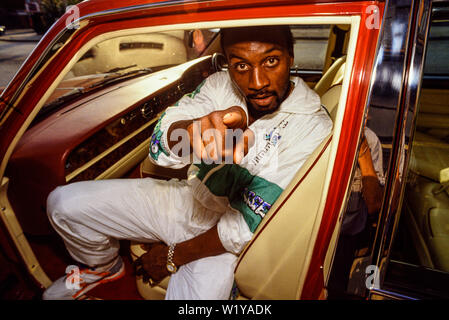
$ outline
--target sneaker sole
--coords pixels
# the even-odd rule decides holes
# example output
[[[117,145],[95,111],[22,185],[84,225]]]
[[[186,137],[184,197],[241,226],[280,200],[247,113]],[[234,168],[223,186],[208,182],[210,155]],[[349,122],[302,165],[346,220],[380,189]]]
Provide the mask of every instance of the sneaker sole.
[[[80,299],[84,296],[84,294],[93,289],[97,286],[101,284],[106,284],[104,283],[112,282],[121,278],[125,275],[125,265],[122,261],[122,265],[120,269],[120,270],[112,275],[105,277],[100,280],[90,284],[85,287],[72,296],[75,300]]]

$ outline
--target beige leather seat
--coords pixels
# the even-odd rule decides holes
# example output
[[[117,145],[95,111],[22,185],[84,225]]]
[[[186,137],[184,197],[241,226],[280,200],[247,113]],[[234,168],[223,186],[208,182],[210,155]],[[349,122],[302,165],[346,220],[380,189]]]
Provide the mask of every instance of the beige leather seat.
[[[449,272],[449,149],[449,144],[421,132],[416,132],[413,143],[411,159],[409,165],[410,170],[414,177],[407,185],[405,200],[406,213],[404,215],[408,226],[413,236],[413,241],[421,264],[427,267]]]
[[[307,255],[311,249],[311,236],[313,228],[322,210],[321,205],[322,195],[330,152],[331,133],[320,145],[297,173],[256,230],[253,239],[241,255],[235,274],[235,280],[240,292],[239,299],[298,299],[300,295],[301,281],[307,269],[306,265]],[[325,105],[334,121],[337,110],[345,64],[343,59],[338,62],[338,67],[329,69],[335,78],[326,77],[328,86],[321,96],[323,105]],[[136,279],[137,289],[144,299],[164,299],[169,277],[154,287],[144,284],[140,277]],[[134,260],[145,252],[137,243],[131,245],[131,253]],[[158,168],[154,168],[146,171],[159,172]],[[322,82],[321,88],[326,85]]]
[[[427,267],[449,272],[449,144],[443,140],[449,133],[449,110],[448,106],[449,90],[445,89],[423,88],[421,91],[419,111],[417,118],[417,130],[414,136],[409,166],[413,179],[408,179],[412,182],[407,184],[405,196],[405,210],[404,215],[408,228],[413,236],[413,242],[421,264]]]
[[[443,139],[449,135],[449,110],[448,106],[449,96],[449,89],[422,88],[420,97],[419,108],[419,113],[417,119],[417,125],[418,129],[429,134],[430,135],[437,138]]]
[[[320,95],[322,105],[324,105],[328,111],[333,121],[335,120],[337,109],[342,88],[342,84],[343,80],[346,63],[346,56],[342,56],[333,63],[329,69],[325,74],[318,82],[315,86],[314,90]]]
[[[325,177],[329,158],[331,137],[329,135],[315,151],[297,173],[295,177],[281,195],[257,229],[251,242],[241,255],[235,273],[235,280],[240,292],[239,299],[298,299],[300,295],[301,281],[307,269],[306,259],[311,249],[311,236],[320,208]]]
[[[327,109],[332,120],[334,121],[336,116],[337,108],[342,88],[342,85],[339,83],[330,88],[321,98],[321,102],[323,106]],[[344,68],[344,64],[342,67]]]
[[[346,56],[342,56],[335,61],[325,73],[319,81],[318,81],[313,89],[322,97],[329,89],[337,84],[341,84],[343,80],[344,72],[344,65],[346,61]]]

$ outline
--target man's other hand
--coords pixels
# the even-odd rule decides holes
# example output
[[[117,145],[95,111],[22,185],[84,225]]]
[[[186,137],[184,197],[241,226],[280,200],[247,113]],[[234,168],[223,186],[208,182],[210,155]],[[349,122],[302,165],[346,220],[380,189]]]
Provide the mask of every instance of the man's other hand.
[[[141,275],[143,280],[145,283],[149,282],[151,286],[161,282],[165,277],[169,275],[166,265],[167,262],[168,246],[161,242],[156,243],[146,244],[145,247],[146,252],[136,260],[135,259],[134,266],[136,275]]]

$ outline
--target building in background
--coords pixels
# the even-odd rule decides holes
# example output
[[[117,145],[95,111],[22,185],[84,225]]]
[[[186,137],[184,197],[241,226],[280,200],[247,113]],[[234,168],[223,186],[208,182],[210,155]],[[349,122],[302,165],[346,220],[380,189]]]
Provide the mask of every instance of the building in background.
[[[81,2],[81,0],[10,0],[8,3],[2,4],[0,8],[0,18],[1,24],[6,26],[7,29],[17,29],[32,28],[39,34],[45,33],[57,19],[65,13],[66,7]]]
[[[28,17],[27,13],[25,9],[25,5],[24,0],[10,0],[7,2],[5,1],[0,7],[0,20],[2,25],[6,26],[7,29],[22,29],[31,27],[31,22]]]

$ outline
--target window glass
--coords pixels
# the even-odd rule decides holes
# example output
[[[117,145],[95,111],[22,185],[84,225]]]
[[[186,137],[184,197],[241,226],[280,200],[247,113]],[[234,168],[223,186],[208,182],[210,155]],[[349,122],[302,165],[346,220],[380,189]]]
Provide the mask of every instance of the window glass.
[[[125,79],[158,71],[181,64],[199,57],[216,36],[218,29],[211,30],[179,30],[130,35],[112,38],[98,43],[86,51],[67,74],[46,102],[43,109],[51,109],[58,104],[88,91],[111,83],[116,80]]]
[[[447,293],[449,282],[449,89],[447,85],[449,77],[447,58],[449,43],[449,20],[440,18],[432,22],[429,32],[423,76],[413,136],[405,136],[406,149],[410,150],[406,173],[400,173],[397,182],[401,183],[404,176],[405,188],[398,226],[390,252],[389,239],[385,245],[389,248],[377,255],[374,240],[382,237],[381,241],[385,240],[382,233],[385,229],[377,229],[384,222],[379,220],[378,213],[370,214],[367,195],[356,191],[361,190],[358,179],[361,163],[360,158],[365,149],[362,142],[359,151],[358,165],[354,173],[351,185],[351,193],[341,225],[341,230],[332,268],[327,285],[329,299],[358,299],[366,297],[367,281],[374,272],[371,268],[379,256],[389,256],[389,262],[382,260],[379,286],[383,289],[401,293],[412,297],[433,296],[441,296],[441,292]],[[391,119],[397,119],[396,110],[388,107],[395,104],[380,99],[371,101],[366,130],[364,132],[371,154],[372,163],[380,184],[385,185],[382,181],[387,173],[392,147]],[[391,51],[385,51],[382,68],[378,74],[383,77],[390,77],[394,70],[402,66],[392,59]],[[372,89],[382,93],[381,97],[395,96],[393,91],[386,86]],[[397,208],[396,203],[389,208],[395,212]],[[368,129],[374,132],[369,134]]]
[[[414,135],[409,145],[411,149],[400,221],[391,257],[394,260],[421,268],[426,268],[449,273],[449,88],[435,87],[423,85],[421,91]],[[431,24],[424,69],[424,79],[436,75],[449,75],[448,55],[449,43],[449,20],[438,20]],[[444,77],[440,77],[438,81],[445,81]]]
[[[66,77],[66,79],[73,77],[85,76],[86,75],[107,73],[119,70],[127,70],[147,68],[151,68],[158,70],[183,63],[189,60],[197,58],[207,46],[212,39],[216,32],[209,30],[177,30],[171,31],[160,32],[132,35],[113,38],[101,42],[95,45],[86,52],[73,67]]]
[[[211,46],[218,50],[214,41],[220,30],[218,29],[207,29],[179,30],[131,35],[112,38],[100,42],[89,48],[73,66],[46,102],[43,109],[52,109],[65,101],[95,88],[104,83],[109,84],[114,77],[130,77],[158,71],[181,64],[199,57]],[[311,71],[321,73],[324,66],[331,27],[327,25],[301,25],[291,27],[294,40],[294,51],[295,59],[293,69]]]
[[[169,65],[175,65],[187,61],[187,53],[184,42],[184,31],[179,31],[143,34],[120,37],[106,40],[95,45],[87,51],[73,67],[66,78],[76,77],[94,74],[109,73],[118,70],[128,70],[136,68],[158,68]]]
[[[449,22],[442,20],[444,21],[437,21],[433,22],[428,39],[428,47],[425,67],[424,72],[426,76],[437,75],[449,75],[449,40],[448,42],[449,34]]]
[[[306,70],[322,71],[324,67],[330,31],[330,25],[313,25],[311,26],[295,26],[291,28],[294,40],[294,53],[295,57],[294,64],[294,69]]]

